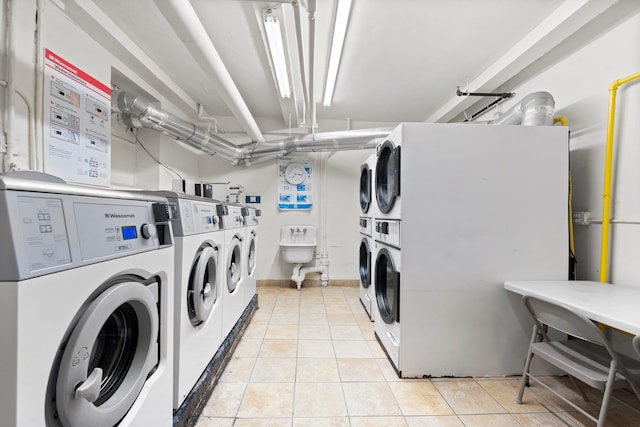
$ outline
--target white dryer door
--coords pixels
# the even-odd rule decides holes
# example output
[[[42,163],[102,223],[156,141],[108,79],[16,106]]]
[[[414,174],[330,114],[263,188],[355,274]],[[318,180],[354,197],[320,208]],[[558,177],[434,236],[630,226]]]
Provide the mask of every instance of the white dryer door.
[[[362,237],[359,250],[359,270],[360,280],[361,284],[365,289],[370,287],[371,282],[371,270],[372,268],[371,261],[372,254],[370,246],[366,237]]]
[[[375,173],[375,191],[378,207],[382,213],[389,213],[393,207],[398,196],[400,196],[400,171],[401,159],[400,161],[401,146],[395,147],[391,141],[385,141],[378,149],[378,154]]]
[[[361,165],[360,186],[359,193],[360,195],[359,200],[362,213],[368,213],[371,202],[371,195],[372,179],[371,170],[367,164]]]
[[[192,325],[197,326],[206,321],[209,317],[217,298],[217,293],[218,249],[208,245],[203,245],[199,250],[196,256],[189,279],[187,294],[187,306],[190,319]]]
[[[56,407],[62,424],[66,426],[89,425],[95,427],[110,427],[116,424],[126,415],[138,396],[149,373],[158,362],[158,332],[159,324],[157,302],[157,285],[148,286],[140,282],[128,281],[110,286],[92,302],[81,316],[70,335],[62,354],[56,382]]]
[[[400,272],[397,268],[394,262],[390,252],[388,248],[383,248],[378,251],[375,266],[375,288],[378,311],[382,320],[388,324],[400,321]]]

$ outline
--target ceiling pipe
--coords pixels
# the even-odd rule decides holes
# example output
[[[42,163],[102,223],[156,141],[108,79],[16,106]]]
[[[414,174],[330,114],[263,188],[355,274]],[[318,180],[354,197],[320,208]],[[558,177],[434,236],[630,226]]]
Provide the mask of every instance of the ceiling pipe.
[[[299,0],[293,0],[292,5],[294,10],[294,14],[297,49],[298,53],[298,59],[300,66],[301,80],[303,91],[303,104],[308,106],[309,98],[304,63],[304,58],[302,34],[300,6]],[[308,108],[303,111],[303,123],[307,121],[306,112],[309,111]],[[311,123],[310,132],[312,131],[313,123]],[[310,118],[308,122],[311,122]]]
[[[315,45],[315,24],[316,0],[307,0],[307,9],[309,20],[309,71],[309,103],[307,111],[309,112],[311,133],[315,133],[316,121],[316,109],[314,95],[314,67]]]
[[[173,114],[156,107],[152,103],[140,96],[122,91],[113,91],[112,96],[112,110],[120,114],[125,125],[136,128],[143,127],[153,129],[212,155],[216,156],[234,165],[243,164],[247,166],[274,159],[293,152],[317,152],[354,150],[374,148],[391,132],[393,128],[382,128],[321,133],[289,137],[274,141],[266,141],[239,146],[223,138],[184,120]]]
[[[6,32],[5,37],[6,49],[6,61],[5,65],[6,79],[4,138],[5,140],[0,150],[4,155],[4,162],[3,167],[5,172],[8,172],[20,169],[16,162],[20,155],[20,151],[17,149],[14,137],[15,113],[15,78],[14,76],[16,67],[15,16],[15,6],[13,0],[6,1]]]
[[[207,32],[189,1],[181,0],[155,0],[156,5],[183,43],[189,50],[206,74],[211,74],[218,84],[219,94],[234,116],[253,141],[263,141],[264,138],[254,118],[248,108],[209,36]]]

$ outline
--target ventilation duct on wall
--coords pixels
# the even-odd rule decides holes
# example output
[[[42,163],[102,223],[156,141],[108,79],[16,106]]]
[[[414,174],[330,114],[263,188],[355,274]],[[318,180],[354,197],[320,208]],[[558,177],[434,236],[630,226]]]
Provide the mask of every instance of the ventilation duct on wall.
[[[121,91],[112,93],[113,109],[119,113],[127,126],[137,128],[143,127],[156,130],[209,154],[214,155],[234,165],[241,163],[245,165],[250,165],[269,160],[295,152],[314,152],[355,150],[373,148],[378,144],[391,132],[392,128],[384,128],[321,133],[290,137],[273,141],[266,141],[239,146],[223,138],[156,107],[152,103],[140,96],[126,92]]]

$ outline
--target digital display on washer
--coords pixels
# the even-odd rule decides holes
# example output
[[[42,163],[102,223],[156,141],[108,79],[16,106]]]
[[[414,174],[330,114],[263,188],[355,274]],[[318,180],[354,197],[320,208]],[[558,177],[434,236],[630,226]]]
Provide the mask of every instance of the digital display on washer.
[[[124,226],[120,229],[122,230],[122,234],[123,240],[128,240],[137,238],[137,230],[135,226]]]

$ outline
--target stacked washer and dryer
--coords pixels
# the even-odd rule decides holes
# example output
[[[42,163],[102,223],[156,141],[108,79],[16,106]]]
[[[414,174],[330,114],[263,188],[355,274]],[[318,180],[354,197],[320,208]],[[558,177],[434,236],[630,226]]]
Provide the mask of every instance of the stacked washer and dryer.
[[[359,253],[360,301],[372,321],[374,320],[372,310],[374,295],[374,285],[373,262],[375,259],[373,233],[373,225],[377,210],[377,205],[372,198],[373,179],[375,172],[376,155],[372,154],[361,166],[360,171],[359,200],[361,211],[361,215],[359,219],[360,235]]]
[[[492,126],[418,123],[399,125],[378,148],[375,174],[375,194],[379,212],[375,220],[375,305],[373,312],[375,334],[400,377],[447,376],[500,376],[521,373],[528,346],[530,321],[519,299],[502,289],[504,280],[555,280],[566,277],[568,266],[568,135],[566,127],[540,126]]]
[[[93,189],[70,185],[49,175],[30,173],[0,174],[0,239],[3,243],[0,253],[0,366],[0,411],[3,425],[22,426],[117,425],[172,426],[173,340],[173,309],[174,252],[166,198],[141,194]]]

